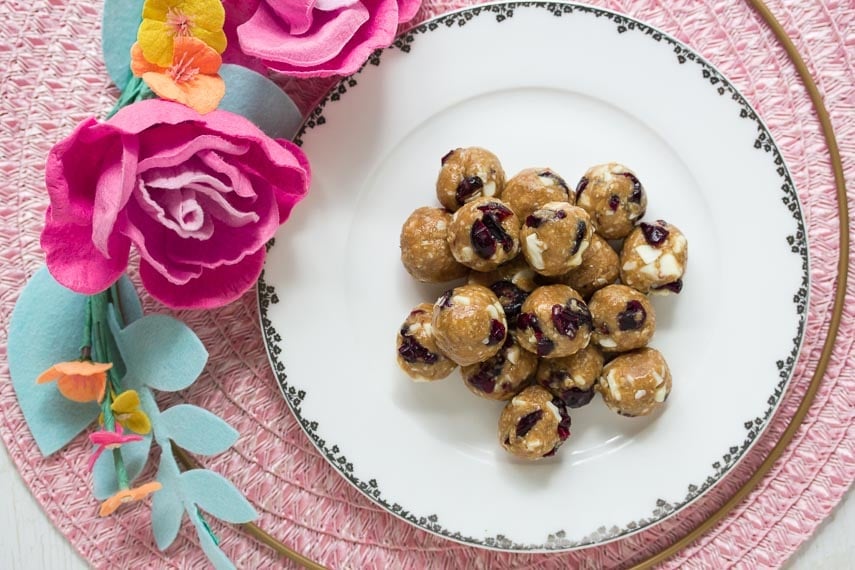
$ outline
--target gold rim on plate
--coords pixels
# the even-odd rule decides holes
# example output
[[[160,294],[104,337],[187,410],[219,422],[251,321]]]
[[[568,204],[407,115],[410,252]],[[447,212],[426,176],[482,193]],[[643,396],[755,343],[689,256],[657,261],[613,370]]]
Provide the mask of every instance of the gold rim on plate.
[[[736,507],[760,482],[779,458],[789,444],[808,413],[825,373],[833,350],[840,324],[846,291],[849,259],[849,217],[845,181],[839,149],[828,114],[817,86],[797,49],[783,28],[762,0],[746,0],[771,29],[793,63],[808,92],[820,122],[831,160],[835,181],[839,223],[837,277],[830,325],[817,366],[804,397],[781,437],[755,472],[735,493],[730,499],[704,521],[683,537],[658,553],[632,566],[632,570],[646,569],[666,560],[696,540],[712,528]],[[240,525],[243,531],[282,556],[310,570],[327,570],[323,566],[288,547],[254,523]],[[200,466],[197,462],[182,450],[176,449],[177,456],[187,470]]]

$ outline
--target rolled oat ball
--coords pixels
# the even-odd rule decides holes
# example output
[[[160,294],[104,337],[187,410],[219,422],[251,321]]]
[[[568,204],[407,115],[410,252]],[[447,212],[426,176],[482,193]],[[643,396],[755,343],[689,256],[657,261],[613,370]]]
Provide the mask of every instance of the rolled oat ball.
[[[551,202],[566,202],[571,204],[575,203],[575,194],[571,192],[567,184],[563,178],[549,168],[527,168],[508,180],[502,193],[502,198],[513,210],[522,221],[536,210]]]
[[[687,241],[684,235],[677,227],[662,220],[658,220],[652,224],[643,223],[630,234],[624,242],[620,257],[621,273],[621,282],[641,292],[660,295],[677,294],[682,290],[684,273],[686,268],[688,254]]]
[[[526,218],[519,236],[524,256],[530,265],[537,273],[547,276],[556,276],[564,274],[582,264],[582,257],[590,245],[594,229],[588,214],[583,210],[564,202],[552,202],[545,205]]]
[[[534,279],[535,273],[529,268],[522,256],[518,256],[514,260],[501,266],[496,270],[484,273],[472,271],[469,276],[468,283],[486,286],[497,296],[504,310],[509,327],[513,329],[516,325],[516,320],[520,313],[522,305],[530,292],[537,288]]]
[[[533,354],[520,348],[512,336],[508,335],[507,339],[500,351],[494,356],[483,362],[463,367],[461,371],[464,382],[471,392],[483,398],[495,400],[509,400],[527,385],[533,377],[538,365],[538,358]]]
[[[608,286],[594,293],[588,304],[593,320],[593,330],[591,342],[606,352],[623,352],[643,347],[650,341],[655,331],[655,310],[647,297],[628,286],[616,284]]]
[[[570,435],[571,420],[566,408],[560,399],[554,397],[550,392],[539,386],[532,386],[525,389],[510,400],[503,410],[499,419],[499,441],[505,450],[522,459],[533,460],[554,455],[562,444]]]
[[[661,353],[651,348],[642,348],[616,357],[605,366],[598,381],[596,388],[601,394],[607,406],[620,415],[631,417],[647,415],[663,405],[670,392],[672,384],[671,374],[667,364]]]
[[[423,302],[411,311],[401,327],[397,336],[397,361],[400,368],[416,381],[433,381],[445,378],[458,366],[446,357],[438,350],[433,335],[431,322],[432,318],[433,306]]]
[[[603,355],[596,346],[591,344],[571,356],[559,358],[541,359],[536,374],[536,380],[538,384],[547,389],[555,396],[559,398],[570,408],[577,408],[586,405],[594,398],[594,386],[602,371],[604,363]]]
[[[595,291],[613,283],[617,280],[620,272],[620,265],[618,255],[607,241],[595,233],[591,240],[591,244],[582,256],[581,264],[559,278],[560,282],[570,286],[585,298],[589,298]]]
[[[622,239],[630,233],[638,220],[643,217],[647,206],[647,197],[644,188],[633,171],[618,163],[608,163],[594,166],[588,170],[577,185],[576,194],[576,205],[586,210],[595,224],[597,233],[609,240]]]
[[[469,269],[457,262],[452,255],[447,241],[448,227],[451,222],[451,214],[442,208],[421,207],[415,210],[404,223],[400,236],[401,261],[409,274],[420,282],[437,283],[458,279],[466,275]]]
[[[578,293],[568,286],[559,284],[540,287],[530,294],[523,304],[521,313],[517,320],[517,328],[513,332],[519,344],[524,348],[544,358],[556,358],[572,355],[588,345],[592,328],[592,318],[587,306]]]
[[[519,220],[507,205],[498,200],[489,198],[479,198],[461,207],[452,217],[447,238],[451,253],[458,262],[477,271],[493,271],[519,254]]]
[[[502,348],[507,336],[507,324],[503,309],[496,296],[488,288],[477,285],[464,285],[444,293],[433,306],[432,329],[437,348],[451,360],[462,366],[466,366],[484,361],[493,356]]]
[[[505,174],[498,158],[488,150],[479,147],[455,148],[441,159],[442,164],[436,185],[436,193],[441,204],[452,213],[465,204],[480,197],[497,198],[501,196],[505,181]]]

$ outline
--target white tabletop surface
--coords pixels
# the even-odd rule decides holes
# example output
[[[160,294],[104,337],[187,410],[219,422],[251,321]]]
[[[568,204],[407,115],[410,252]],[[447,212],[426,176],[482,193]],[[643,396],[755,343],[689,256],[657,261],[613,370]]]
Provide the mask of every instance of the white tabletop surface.
[[[20,477],[5,448],[0,446],[0,505],[0,570],[77,570],[87,568],[85,561],[80,557],[61,533],[55,529]],[[850,492],[844,500],[818,530],[815,536],[801,548],[785,567],[790,570],[844,570],[855,568],[855,503]],[[93,498],[93,514],[96,507]]]

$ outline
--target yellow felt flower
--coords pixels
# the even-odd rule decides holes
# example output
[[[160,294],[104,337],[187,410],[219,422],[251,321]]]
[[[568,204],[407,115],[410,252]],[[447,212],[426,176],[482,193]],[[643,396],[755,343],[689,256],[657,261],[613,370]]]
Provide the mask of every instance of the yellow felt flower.
[[[138,31],[137,39],[145,59],[150,63],[163,67],[169,67],[173,60],[173,42],[176,37],[196,37],[221,54],[226,49],[226,38],[223,28],[226,13],[220,0],[146,0],[143,9],[143,19]]]
[[[138,393],[134,390],[127,390],[118,395],[113,401],[110,407],[117,422],[126,429],[139,434],[148,434],[151,430],[150,418],[140,409],[140,401]]]
[[[139,501],[145,498],[150,494],[161,489],[162,485],[157,482],[150,482],[135,488],[122,490],[103,502],[98,513],[102,517],[108,516],[114,512],[123,504]]]

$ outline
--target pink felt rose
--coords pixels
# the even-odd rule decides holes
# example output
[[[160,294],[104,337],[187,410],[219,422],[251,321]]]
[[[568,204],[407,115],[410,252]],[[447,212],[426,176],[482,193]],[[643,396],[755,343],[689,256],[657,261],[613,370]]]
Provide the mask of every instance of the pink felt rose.
[[[110,286],[126,269],[132,243],[140,253],[140,274],[144,287],[156,298],[171,308],[209,308],[224,305],[238,298],[256,282],[263,265],[266,243],[307,192],[310,176],[308,161],[300,149],[288,141],[271,139],[244,117],[220,110],[202,116],[184,105],[160,100],[148,100],[126,107],[105,123],[90,118],[51,150],[46,164],[46,181],[50,199],[41,244],[46,253],[48,269],[57,281],[78,293],[93,294]]]
[[[300,77],[325,77],[335,75],[348,75],[357,71],[374,50],[390,45],[394,39],[398,25],[413,18],[420,7],[421,0],[253,0],[227,3],[227,30],[235,28],[242,53],[259,59],[269,68],[290,75]],[[228,4],[239,4],[241,8],[232,10]]]

